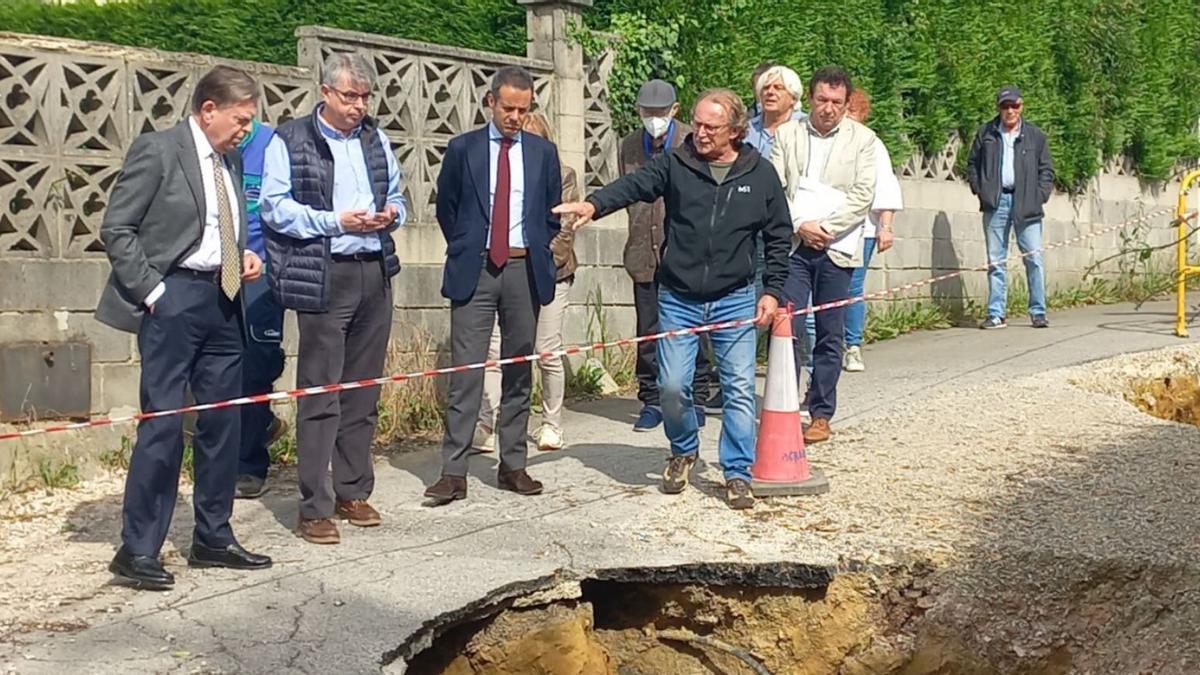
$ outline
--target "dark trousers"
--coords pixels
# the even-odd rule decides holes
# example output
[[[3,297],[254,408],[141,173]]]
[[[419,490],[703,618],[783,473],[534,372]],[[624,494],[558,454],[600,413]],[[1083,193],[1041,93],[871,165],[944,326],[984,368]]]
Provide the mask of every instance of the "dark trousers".
[[[299,348],[297,366],[297,385],[303,387],[380,377],[383,372],[393,313],[391,288],[379,261],[329,262],[327,289],[329,299],[326,312],[319,313],[298,313]],[[336,500],[367,500],[373,492],[374,476],[371,449],[378,414],[379,386],[299,398],[297,413],[297,446],[300,486],[300,515],[301,519],[333,518]]]
[[[657,342],[642,342],[637,344],[637,358],[635,369],[638,382],[638,398],[644,405],[660,407],[660,397],[658,385]],[[634,283],[634,300],[637,336],[644,336],[660,332],[658,296],[658,283]],[[712,357],[712,346],[708,334],[702,334],[695,364],[692,390],[694,400],[699,406],[710,398],[710,385],[714,388],[718,384]]]
[[[481,260],[484,266],[474,293],[466,302],[451,304],[451,363],[458,365],[482,362],[486,359],[493,325],[498,313],[502,358],[533,353],[539,306],[533,292],[531,272],[524,258],[513,258],[501,269]],[[527,427],[531,400],[532,378],[531,363],[526,362],[502,366],[501,399],[496,426],[501,473],[525,469],[527,456]],[[481,404],[484,370],[478,368],[455,373],[450,376],[446,429],[443,444],[443,475],[466,476],[470,447]]]
[[[185,393],[189,386],[197,403],[210,403],[240,396],[243,341],[240,304],[224,298],[214,274],[200,275],[181,270],[165,278],[166,291],[144,319],[137,337],[141,361],[140,405],[143,411],[165,410],[185,406]],[[122,536],[123,547],[133,555],[157,556],[168,532],[176,500],[183,455],[183,419],[178,415],[141,421],[125,484]],[[236,542],[229,523],[234,498],[241,414],[235,407],[199,412],[193,442],[195,542],[219,549]]]
[[[272,392],[274,382],[283,372],[285,356],[281,345],[284,310],[275,300],[265,276],[244,286],[243,291],[245,302],[248,339],[243,357],[243,395],[257,395]],[[274,419],[269,403],[241,406],[241,441],[238,474],[266,478],[270,461],[268,445],[269,429]]]
[[[842,352],[844,336],[845,307],[820,311],[815,314],[816,341],[813,347],[813,368],[806,397],[806,404],[811,417],[832,419],[836,409],[836,390],[842,367]],[[810,291],[813,306],[847,298],[849,285],[854,269],[838,267],[825,252],[801,246],[789,257],[790,267],[784,293],[796,309],[807,306]],[[792,318],[792,334],[802,338],[793,342],[797,377],[800,378],[806,360],[803,339],[806,329],[806,315],[798,315]]]

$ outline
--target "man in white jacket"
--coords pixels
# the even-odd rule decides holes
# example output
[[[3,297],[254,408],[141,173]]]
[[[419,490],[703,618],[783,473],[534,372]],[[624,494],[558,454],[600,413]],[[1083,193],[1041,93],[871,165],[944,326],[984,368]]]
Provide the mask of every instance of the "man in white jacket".
[[[806,306],[810,292],[814,306],[846,298],[853,269],[862,264],[862,227],[874,198],[876,180],[875,133],[846,116],[852,85],[849,75],[838,66],[826,66],[813,73],[808,88],[810,117],[803,122],[789,121],[777,129],[771,160],[793,205],[792,217],[795,234],[785,295],[796,307]],[[816,341],[813,351],[813,371],[805,399],[812,422],[804,434],[806,442],[815,443],[830,439],[830,422],[836,410],[836,387],[841,373],[845,307],[818,312],[816,319]],[[798,378],[805,362],[802,346],[798,343],[796,359]],[[793,320],[794,335],[805,329],[803,314]],[[816,201],[830,205],[827,211],[813,206]]]

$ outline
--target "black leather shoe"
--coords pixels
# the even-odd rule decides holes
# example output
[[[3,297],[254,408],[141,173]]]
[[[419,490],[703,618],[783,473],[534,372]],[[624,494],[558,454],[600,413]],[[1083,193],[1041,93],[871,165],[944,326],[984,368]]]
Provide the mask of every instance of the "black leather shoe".
[[[172,588],[175,582],[173,575],[165,570],[156,557],[130,554],[121,546],[108,568],[122,583],[138,589],[155,590],[166,590]]]
[[[429,506],[439,506],[447,504],[455,500],[465,499],[467,495],[467,482],[465,477],[444,475],[424,492],[424,496],[430,501],[425,503]]]
[[[236,543],[231,544],[223,548],[210,548],[201,544],[193,542],[189,553],[188,564],[192,567],[221,567],[246,570],[266,569],[272,566],[272,559],[266,556],[250,553]]]

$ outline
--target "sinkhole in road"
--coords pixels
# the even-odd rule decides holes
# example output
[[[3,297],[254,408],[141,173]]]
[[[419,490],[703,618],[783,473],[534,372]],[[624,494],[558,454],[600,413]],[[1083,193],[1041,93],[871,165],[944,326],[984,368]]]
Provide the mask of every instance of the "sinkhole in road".
[[[1130,382],[1125,398],[1143,412],[1165,420],[1200,426],[1200,378],[1196,374],[1178,373],[1173,375],[1153,378],[1136,379]]]
[[[936,600],[929,567],[920,565],[891,569],[847,569],[782,563],[774,564],[703,564],[658,568],[608,569],[574,581],[555,577],[505,587],[474,604],[435,620],[385,659],[409,675],[764,675],[840,673],[851,675],[899,674],[912,675],[1001,673],[950,635],[920,635],[919,622]],[[1046,674],[1066,672],[1065,665],[1050,658],[1027,662],[1020,672]]]

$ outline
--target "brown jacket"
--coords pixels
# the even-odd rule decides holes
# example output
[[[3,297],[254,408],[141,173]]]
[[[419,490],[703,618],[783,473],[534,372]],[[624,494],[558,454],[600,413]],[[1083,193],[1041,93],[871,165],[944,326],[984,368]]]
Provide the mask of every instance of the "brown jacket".
[[[652,203],[637,202],[627,207],[628,219],[628,236],[624,252],[624,267],[635,283],[649,283],[654,281],[664,238],[663,226],[665,218],[665,206],[661,198]],[[649,161],[643,143],[644,131],[640,128],[622,139],[618,155],[619,171],[622,176],[635,172]],[[678,147],[691,132],[691,126],[675,119],[672,147]]]
[[[556,281],[562,281],[574,275],[578,265],[576,255],[573,249],[575,237],[573,229],[573,216],[570,221],[564,216],[561,231],[550,243],[550,247],[557,269]],[[582,197],[580,191],[577,175],[574,169],[562,165],[562,188],[561,199],[563,203],[579,201]]]

